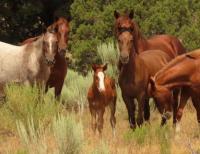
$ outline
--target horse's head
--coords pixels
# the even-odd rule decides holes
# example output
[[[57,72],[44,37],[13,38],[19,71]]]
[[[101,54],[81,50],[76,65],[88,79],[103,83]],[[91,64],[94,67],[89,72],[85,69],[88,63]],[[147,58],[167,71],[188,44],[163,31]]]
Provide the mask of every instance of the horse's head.
[[[58,39],[56,33],[51,31],[48,31],[44,34],[43,39],[43,51],[45,58],[45,62],[48,63],[46,64],[51,66],[55,64],[55,56],[58,51]]]
[[[130,55],[133,49],[136,53],[137,52],[137,48],[135,43],[138,38],[138,29],[136,25],[133,21],[133,12],[132,10],[129,14],[121,15],[116,11],[115,10],[114,15],[116,20],[115,21],[115,34],[118,42],[120,54],[120,60],[122,64],[127,64],[129,60]]]
[[[105,74],[104,72],[107,68],[107,64],[103,65],[98,65],[94,64],[93,63],[92,68],[94,72],[94,77],[93,81],[94,80],[93,82],[99,91],[100,92],[105,91],[105,82],[104,84]]]
[[[66,53],[68,49],[67,50],[68,46],[68,37],[70,29],[69,23],[70,19],[66,19],[62,17],[58,18],[56,22],[47,28],[49,29],[53,29],[57,32],[58,42],[58,51],[61,56],[65,56],[65,52]]]
[[[157,85],[154,77],[151,77],[149,81],[148,89],[148,93],[150,97],[153,97],[156,103],[157,109],[158,107],[159,112],[161,112],[166,120],[170,118],[171,114],[170,111],[171,113],[171,106],[173,103],[173,96],[171,90],[164,86]]]

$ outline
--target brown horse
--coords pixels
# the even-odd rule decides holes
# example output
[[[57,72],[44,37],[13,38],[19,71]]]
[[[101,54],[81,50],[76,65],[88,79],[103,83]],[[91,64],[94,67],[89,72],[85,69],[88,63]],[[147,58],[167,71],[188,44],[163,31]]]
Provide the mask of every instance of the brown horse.
[[[181,96],[180,104],[178,108],[178,110],[176,114],[176,121],[180,121],[182,114],[184,108],[188,98],[191,96],[192,98],[193,104],[196,109],[197,113],[197,118],[200,125],[200,108],[199,99],[200,89],[199,91],[200,83],[199,73],[200,59],[200,50],[197,50],[192,52],[179,56],[173,60],[155,75],[150,81],[150,93],[159,104],[160,108],[159,110],[162,115],[162,123],[164,124],[171,116],[173,101],[172,96],[173,98],[172,90],[178,88],[183,87],[183,90]]]
[[[145,112],[144,115],[145,120],[148,120],[150,116],[150,112],[146,90],[149,79],[149,75],[153,75],[160,69],[170,60],[176,56],[185,52],[185,50],[180,41],[175,37],[167,35],[161,35],[155,36],[147,40],[143,37],[139,30],[137,24],[133,20],[133,12],[131,12],[127,15],[121,15],[115,10],[114,15],[116,19],[115,22],[115,34],[118,41],[120,53],[120,60],[118,65],[120,72],[119,81],[122,92],[122,96],[125,102],[128,111],[129,119],[130,126],[134,128],[135,126],[135,120],[134,116],[135,106],[133,100],[136,96],[139,101],[139,110],[138,121],[139,126],[143,120],[142,116],[143,112],[143,107]],[[145,75],[145,69],[147,77],[144,82],[139,84],[139,80],[144,79]],[[177,99],[179,94],[176,92],[174,97]],[[157,65],[155,57],[156,55],[159,62]],[[140,56],[145,50],[149,52]],[[162,51],[150,51],[157,49]],[[149,53],[149,59],[144,57],[148,57]],[[142,60],[144,62],[138,62]],[[166,54],[162,52],[163,50]],[[164,59],[164,63],[162,62]],[[140,69],[144,71],[140,71]],[[137,88],[133,87],[136,86]],[[143,91],[142,93],[141,88]]]
[[[115,135],[115,128],[116,120],[115,115],[116,105],[117,93],[116,95],[115,81],[106,75],[105,74],[104,72],[107,68],[107,64],[103,65],[93,65],[92,67],[94,72],[93,81],[93,82],[90,88],[89,89],[87,97],[89,103],[89,107],[92,118],[92,128],[94,132],[96,131],[96,127],[97,127],[100,134],[101,135],[103,127],[103,121],[104,123],[103,116],[105,111],[105,107],[109,105],[111,112],[110,122],[113,130],[113,135]],[[98,116],[97,118],[96,120],[96,116]]]
[[[153,50],[158,49],[163,51],[167,53],[171,58],[175,58],[177,56],[186,52],[186,51],[179,39],[173,36],[167,35],[156,35],[147,39],[143,37],[139,29],[137,24],[133,19],[134,14],[132,10],[129,14],[121,15],[116,11],[115,10],[114,15],[116,19],[115,24],[115,32],[116,38],[124,31],[128,31],[132,33],[134,35],[134,39],[132,40],[134,43],[135,52],[138,53],[140,53],[147,50]]]
[[[54,87],[55,89],[55,97],[58,98],[59,98],[61,93],[65,77],[66,77],[67,71],[67,62],[65,58],[65,54],[67,50],[68,42],[68,37],[70,28],[69,25],[69,21],[62,17],[61,16],[58,20],[47,28],[49,30],[56,30],[59,43],[58,41],[58,52],[55,57],[55,64],[53,68],[51,69],[51,73],[46,85],[46,93],[48,90],[48,88],[50,88]],[[39,37],[33,37],[35,38],[30,38],[22,42],[21,44],[24,44],[29,43],[34,41]]]

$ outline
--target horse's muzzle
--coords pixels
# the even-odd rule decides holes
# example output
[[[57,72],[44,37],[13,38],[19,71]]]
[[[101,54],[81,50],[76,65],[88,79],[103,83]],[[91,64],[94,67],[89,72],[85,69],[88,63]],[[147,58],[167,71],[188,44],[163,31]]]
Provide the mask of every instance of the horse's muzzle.
[[[55,63],[55,59],[53,60],[47,59],[46,57],[45,61],[48,66],[53,66]]]
[[[65,55],[68,51],[68,49],[60,49],[59,54],[61,55],[59,56],[65,57]]]
[[[120,55],[120,60],[122,63],[123,64],[127,64],[129,60],[129,56],[128,53],[124,52],[121,52]]]

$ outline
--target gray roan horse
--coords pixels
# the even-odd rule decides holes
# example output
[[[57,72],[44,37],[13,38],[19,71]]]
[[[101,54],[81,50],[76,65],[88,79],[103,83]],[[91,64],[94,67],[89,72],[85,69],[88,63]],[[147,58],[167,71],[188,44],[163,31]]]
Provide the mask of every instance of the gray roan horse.
[[[33,85],[34,84],[41,86],[45,85],[49,77],[50,73],[50,67],[54,65],[55,61],[55,59],[54,58],[58,48],[58,43],[57,36],[54,32],[50,32],[48,31],[37,39],[31,43],[21,46],[17,46],[9,44],[2,42],[0,42],[0,97],[4,96],[4,90],[3,92],[4,86],[8,83],[17,83],[21,84],[21,83]]]

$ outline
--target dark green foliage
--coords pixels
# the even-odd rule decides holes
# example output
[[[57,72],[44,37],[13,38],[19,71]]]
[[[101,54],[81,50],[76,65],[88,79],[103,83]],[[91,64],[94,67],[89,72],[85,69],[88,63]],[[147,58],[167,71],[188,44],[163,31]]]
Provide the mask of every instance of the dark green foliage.
[[[57,16],[69,16],[69,7],[72,2],[72,0],[11,0],[1,0],[0,3],[0,40],[3,41],[11,43],[17,43],[27,38],[31,37],[36,36],[42,33],[44,28],[49,25],[54,21],[54,17]]]
[[[156,34],[168,34],[177,36],[188,50],[191,50],[199,47],[200,37],[200,27],[199,29],[200,21],[200,1],[196,0],[176,0],[178,1],[170,0],[73,0],[34,0],[36,1],[28,0],[1,0],[0,5],[0,40],[16,43],[26,38],[40,34],[42,31],[42,25],[48,25],[53,22],[53,18],[55,15],[60,16],[69,16],[70,13],[72,18],[71,24],[70,43],[70,49],[75,60],[72,66],[77,70],[83,72],[87,72],[91,63],[100,62],[97,52],[97,45],[102,42],[107,42],[114,39],[113,30],[114,20],[113,11],[117,10],[122,13],[127,10],[134,10],[134,19],[138,24],[142,33],[146,38]]]
[[[84,69],[86,65],[93,62],[98,59],[96,57],[97,46],[99,42],[106,42],[111,39],[113,39],[114,18],[113,14],[114,10],[118,10],[122,13],[127,10],[134,10],[134,19],[138,24],[142,33],[145,37],[149,37],[153,35],[160,34],[168,34],[177,36],[183,43],[185,47],[189,50],[191,50],[199,47],[200,37],[200,29],[198,26],[200,23],[199,15],[200,17],[200,2],[197,0],[164,0],[160,1],[156,0],[93,0],[75,0],[71,7],[71,14],[73,18],[72,25],[73,29],[72,32],[72,36],[71,49],[73,53],[77,60],[78,67],[81,71],[83,65]],[[87,54],[90,55],[87,59]]]

